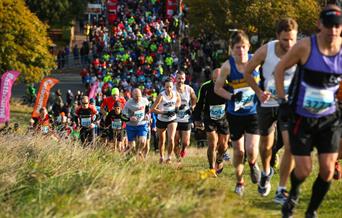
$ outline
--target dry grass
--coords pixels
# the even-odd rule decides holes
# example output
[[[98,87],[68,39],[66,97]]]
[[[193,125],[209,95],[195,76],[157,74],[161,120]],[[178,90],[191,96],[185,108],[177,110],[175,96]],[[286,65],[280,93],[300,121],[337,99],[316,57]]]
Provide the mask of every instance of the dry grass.
[[[183,161],[181,166],[175,163],[168,165],[158,165],[158,155],[150,153],[146,161],[141,161],[119,155],[105,148],[89,149],[84,149],[77,145],[64,142],[58,142],[50,138],[18,134],[2,136],[0,140],[0,217],[167,217],[280,217],[280,207],[272,202],[274,195],[274,190],[277,185],[278,175],[273,176],[272,183],[273,190],[269,196],[264,199],[257,194],[257,187],[248,180],[249,169],[246,167],[246,192],[244,197],[239,197],[233,193],[235,183],[233,167],[228,162],[222,175],[217,178],[200,179],[200,172],[207,168],[206,149],[191,148],[188,155]],[[340,208],[342,191],[342,182],[334,182],[319,212],[320,217],[341,217]],[[310,195],[312,183],[317,174],[315,173],[303,184],[301,200],[296,212],[299,217],[303,216]]]

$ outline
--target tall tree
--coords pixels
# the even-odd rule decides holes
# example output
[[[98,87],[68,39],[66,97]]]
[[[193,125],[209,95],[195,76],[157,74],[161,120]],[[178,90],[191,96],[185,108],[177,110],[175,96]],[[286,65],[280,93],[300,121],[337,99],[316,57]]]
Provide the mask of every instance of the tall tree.
[[[217,0],[213,1],[203,0],[187,0],[183,2],[189,6],[188,20],[189,19],[191,31],[192,35],[196,35],[204,29],[206,33],[210,34],[214,33],[218,34],[221,38],[225,38],[227,35],[228,20],[225,18],[229,17],[228,4],[227,5],[228,0]]]
[[[17,70],[21,72],[20,79],[29,82],[38,81],[50,72],[55,66],[54,58],[49,51],[49,47],[52,43],[47,35],[47,26],[40,21],[26,6],[23,0],[1,0],[0,3],[0,71],[1,74],[8,70]]]
[[[226,38],[229,34],[228,28],[236,28],[245,30],[251,35],[257,35],[259,38],[259,43],[274,37],[275,26],[277,21],[282,17],[291,17],[297,20],[299,24],[299,31],[304,34],[309,34],[315,31],[316,20],[320,9],[320,0],[299,0],[295,1],[289,0],[241,0],[237,1],[223,0],[210,1],[202,0],[184,0],[184,3],[189,6],[189,18],[191,26],[192,35],[197,35],[200,29],[204,29],[208,33],[217,31],[222,38]]]
[[[236,22],[235,25],[242,29],[246,30],[250,33],[258,35],[261,40],[267,40],[274,37],[275,26],[278,20],[283,17],[291,17],[297,20],[299,24],[299,32],[306,34],[309,34],[315,31],[315,22],[318,16],[319,10],[319,5],[316,0],[299,0],[295,1],[289,0],[280,0],[276,1],[272,0],[256,0],[248,2],[250,3],[245,6],[242,14],[233,7],[230,8],[232,12],[232,16],[235,17],[234,21]]]
[[[60,27],[70,25],[72,20],[78,18],[82,16],[87,6],[87,0],[56,0],[50,1],[52,0],[26,0],[26,2],[31,11],[35,13],[43,22],[47,22],[51,26],[58,26]]]

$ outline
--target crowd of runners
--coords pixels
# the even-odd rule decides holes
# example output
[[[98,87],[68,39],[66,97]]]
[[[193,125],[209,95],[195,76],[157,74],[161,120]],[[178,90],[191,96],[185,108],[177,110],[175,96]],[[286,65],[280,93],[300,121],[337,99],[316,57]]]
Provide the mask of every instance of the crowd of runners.
[[[143,160],[148,155],[150,147],[159,152],[161,163],[181,162],[187,155],[192,128],[206,131],[208,143],[207,157],[209,166],[207,174],[215,178],[223,171],[226,152],[228,148],[228,140],[232,142],[233,158],[236,180],[235,193],[242,197],[245,191],[244,166],[248,162],[251,182],[256,185],[255,190],[262,196],[268,196],[271,192],[271,179],[275,172],[272,159],[280,149],[284,148],[279,168],[279,183],[275,191],[274,201],[282,205],[282,217],[292,217],[294,208],[298,202],[300,186],[313,170],[312,151],[317,148],[319,173],[313,185],[311,197],[305,217],[317,217],[317,211],[331,184],[332,178],[341,179],[341,170],[337,160],[342,158],[340,106],[342,102],[342,92],[339,88],[342,74],[342,16],[340,7],[330,4],[323,9],[317,22],[319,32],[297,42],[298,24],[293,18],[280,19],[275,29],[275,39],[257,49],[253,56],[249,53],[250,45],[248,34],[241,30],[233,33],[230,40],[231,56],[219,67],[212,67],[210,78],[199,87],[192,87],[192,74],[188,73],[185,59],[179,60],[172,49],[172,40],[177,40],[177,20],[165,20],[158,18],[160,8],[153,4],[131,5],[122,6],[123,12],[118,23],[112,27],[113,37],[106,37],[107,28],[101,26],[96,29],[91,42],[96,48],[90,66],[82,71],[82,80],[86,87],[86,92],[74,94],[68,91],[66,103],[62,100],[60,90],[56,91],[56,97],[51,106],[51,114],[47,108],[40,108],[40,118],[31,120],[31,130],[55,137],[59,140],[64,139],[80,140],[83,146],[106,144],[118,152],[125,154],[134,154]],[[98,85],[94,97],[88,97],[91,88],[96,82]],[[183,70],[177,70],[179,61],[183,64]],[[292,187],[287,191],[288,179]],[[131,14],[131,7],[134,7],[135,14]]]

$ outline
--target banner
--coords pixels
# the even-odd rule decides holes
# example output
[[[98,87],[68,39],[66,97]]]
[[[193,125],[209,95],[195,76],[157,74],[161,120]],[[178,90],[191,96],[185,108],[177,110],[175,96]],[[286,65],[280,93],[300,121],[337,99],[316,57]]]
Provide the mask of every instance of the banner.
[[[53,86],[59,82],[59,80],[52,78],[45,78],[41,81],[37,96],[36,100],[32,114],[32,117],[35,118],[39,117],[39,111],[42,107],[46,107],[50,92],[50,90]]]
[[[97,80],[91,87],[90,91],[88,96],[89,98],[90,99],[95,97],[96,91],[98,87],[99,83]]]
[[[15,80],[16,80],[20,73],[16,71],[8,71],[4,73],[1,78],[0,91],[0,123],[4,123],[10,120],[10,101],[12,89],[12,86]]]

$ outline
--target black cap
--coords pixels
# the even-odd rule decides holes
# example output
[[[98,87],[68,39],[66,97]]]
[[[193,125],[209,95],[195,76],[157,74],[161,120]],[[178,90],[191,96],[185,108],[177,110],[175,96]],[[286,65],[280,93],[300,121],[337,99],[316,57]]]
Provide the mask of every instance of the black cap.
[[[115,107],[120,107],[121,109],[121,103],[119,101],[115,101],[114,106]]]
[[[328,10],[323,10],[320,14],[320,18],[323,24],[323,25],[328,27],[334,25],[342,24],[342,12],[340,10],[334,9],[326,9]]]

